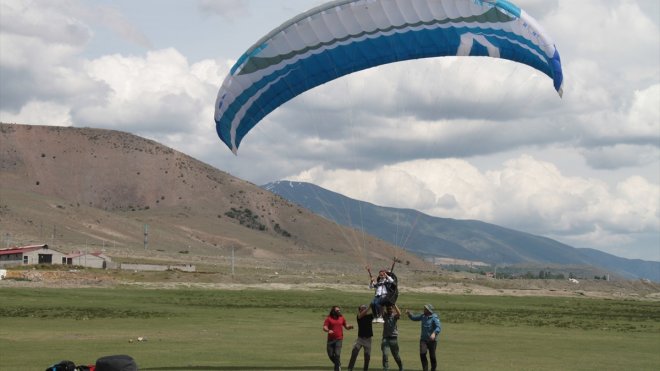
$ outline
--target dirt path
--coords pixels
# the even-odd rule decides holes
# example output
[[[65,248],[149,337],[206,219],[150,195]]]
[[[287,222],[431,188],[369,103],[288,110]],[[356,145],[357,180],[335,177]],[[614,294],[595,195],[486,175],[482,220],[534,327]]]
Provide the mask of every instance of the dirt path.
[[[553,281],[531,280],[527,281],[497,280],[465,280],[461,282],[443,281],[435,282],[431,285],[410,285],[400,288],[401,292],[428,293],[454,295],[525,296],[567,297],[578,297],[660,301],[660,284],[638,281],[600,282],[581,282],[576,284],[565,281]],[[111,271],[95,271],[73,270],[65,271],[9,270],[5,280],[0,280],[0,287],[41,287],[64,288],[130,286],[149,288],[175,289],[180,288],[196,288],[226,290],[260,289],[269,290],[315,290],[332,289],[351,292],[367,292],[366,286],[347,283],[308,282],[302,279],[303,283],[269,282],[246,283],[230,282],[186,282],[186,276],[176,281],[166,280],[135,280],[116,274]],[[139,276],[143,278],[149,274]]]

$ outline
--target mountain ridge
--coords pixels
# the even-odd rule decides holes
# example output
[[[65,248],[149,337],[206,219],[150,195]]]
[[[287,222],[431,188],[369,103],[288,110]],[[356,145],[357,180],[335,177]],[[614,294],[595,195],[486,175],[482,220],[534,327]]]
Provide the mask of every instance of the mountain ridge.
[[[397,245],[401,240],[392,237],[391,232],[407,226],[411,229],[403,247],[412,252],[428,258],[437,257],[459,259],[471,261],[481,261],[491,265],[512,265],[516,264],[543,265],[586,265],[609,271],[627,278],[645,278],[660,282],[660,262],[652,262],[621,258],[593,249],[578,249],[548,238],[514,230],[481,221],[433,217],[412,209],[399,209],[380,206],[367,202],[353,199],[310,183],[286,181],[278,181],[262,185],[262,187],[339,224],[363,229],[370,234]]]

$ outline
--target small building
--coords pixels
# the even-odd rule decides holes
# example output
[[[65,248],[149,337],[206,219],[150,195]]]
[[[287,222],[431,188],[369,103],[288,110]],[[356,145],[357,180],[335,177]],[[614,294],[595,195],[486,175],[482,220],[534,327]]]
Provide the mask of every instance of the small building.
[[[111,262],[111,258],[101,252],[97,252],[87,253],[78,251],[65,256],[62,264],[79,266],[93,268],[108,268],[108,263]]]
[[[0,266],[30,265],[43,264],[64,264],[65,260],[64,261],[65,254],[55,250],[50,249],[47,244],[42,244],[38,245],[33,245],[4,249],[0,249]]]

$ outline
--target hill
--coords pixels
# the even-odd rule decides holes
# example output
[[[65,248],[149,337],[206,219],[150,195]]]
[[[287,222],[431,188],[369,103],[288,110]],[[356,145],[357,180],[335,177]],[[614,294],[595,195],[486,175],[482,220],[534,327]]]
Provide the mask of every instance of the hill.
[[[210,270],[226,269],[230,256],[235,256],[239,264],[257,267],[271,264],[308,271],[318,270],[363,269],[364,264],[385,265],[396,254],[412,269],[429,269],[430,265],[414,255],[398,250],[390,244],[369,236],[361,236],[359,245],[355,240],[356,230],[339,226],[255,185],[237,178],[156,142],[123,132],[96,129],[0,124],[0,221],[3,247],[42,242],[62,251],[86,251],[105,250],[106,254],[120,261],[138,261],[149,262],[172,261],[196,264]]]
[[[384,207],[353,199],[308,183],[300,182],[280,181],[267,184],[262,187],[341,225],[362,229],[367,233],[403,247],[412,252],[430,258],[450,258],[485,263],[491,265],[521,265],[538,270],[548,266],[582,266],[584,270],[604,273],[609,272],[628,278],[647,278],[660,283],[660,263],[626,259],[590,249],[577,249],[554,240],[474,220],[461,220],[433,217],[414,210]]]

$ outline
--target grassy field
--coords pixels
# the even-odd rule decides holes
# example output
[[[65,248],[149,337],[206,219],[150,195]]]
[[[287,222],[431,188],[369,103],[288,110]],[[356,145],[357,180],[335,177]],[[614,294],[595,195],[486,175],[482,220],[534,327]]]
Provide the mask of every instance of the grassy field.
[[[39,288],[0,288],[0,370],[41,370],[64,358],[79,364],[93,364],[98,357],[114,354],[128,354],[135,358],[141,370],[332,370],[331,365],[325,354],[325,334],[321,330],[323,320],[332,305],[341,305],[349,322],[354,324],[355,307],[370,300],[370,295],[332,290],[312,291],[293,291],[174,289],[168,290],[118,287],[114,288],[55,289]],[[438,351],[440,370],[660,370],[660,302],[538,297],[466,296],[426,294],[404,294],[399,299],[400,308],[419,310],[426,301],[434,304],[440,313],[443,325]],[[418,352],[419,323],[403,319],[399,323],[403,364],[407,371],[421,370]],[[346,332],[342,361],[346,366],[356,331]],[[375,340],[371,369],[381,369],[378,335]],[[138,343],[138,336],[147,340]]]

